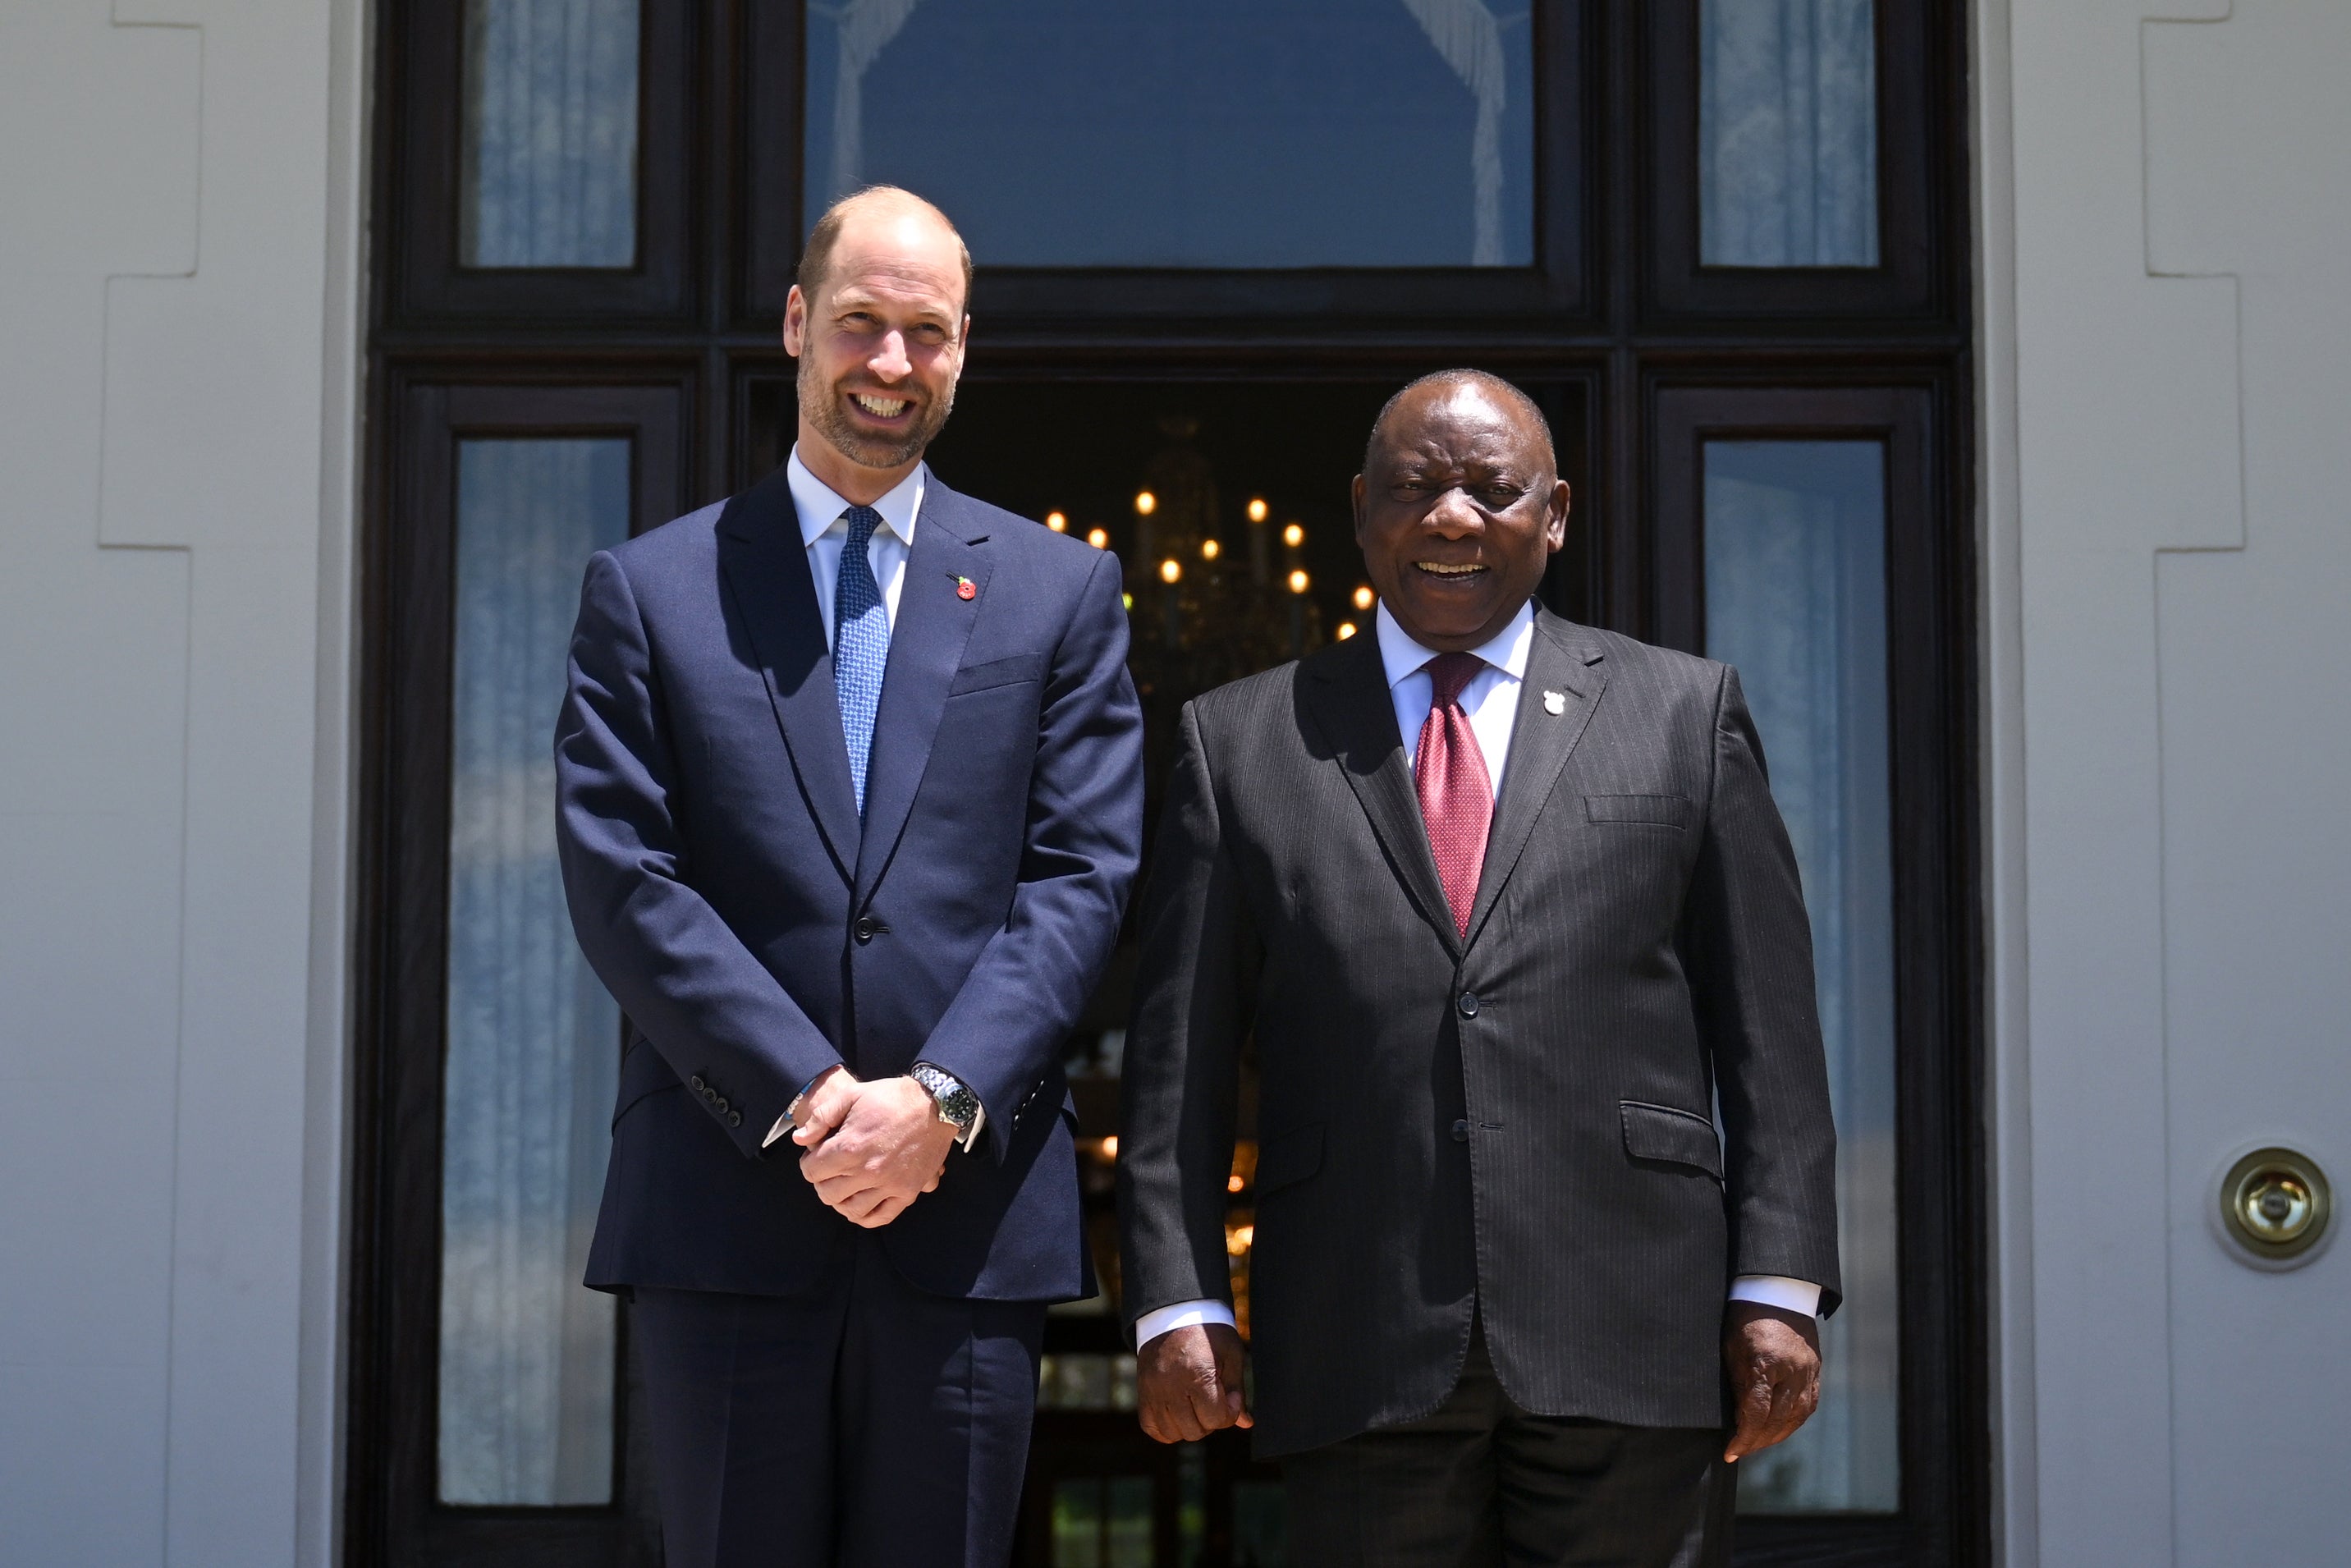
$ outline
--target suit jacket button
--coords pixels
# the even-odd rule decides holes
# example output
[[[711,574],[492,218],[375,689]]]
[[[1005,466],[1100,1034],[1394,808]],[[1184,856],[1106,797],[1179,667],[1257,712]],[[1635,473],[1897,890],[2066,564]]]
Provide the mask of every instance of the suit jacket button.
[[[1465,1119],[1458,1119],[1452,1124],[1451,1132],[1454,1141],[1466,1144],[1469,1139],[1470,1130],[1468,1122]]]
[[[852,930],[855,941],[861,945],[870,943],[875,934],[876,924],[871,916],[859,916],[855,922]]]
[[[722,1095],[715,1099],[714,1103],[720,1113],[725,1114],[731,1109],[728,1100]]]
[[[688,1082],[691,1088],[699,1094],[705,1092],[705,1080],[697,1074],[691,1076]]]
[[[1466,1019],[1473,1019],[1478,1016],[1479,1009],[1479,998],[1473,993],[1465,991],[1458,998],[1458,1006],[1460,1016]]]
[[[741,1125],[742,1118],[739,1112],[728,1113],[727,1121],[729,1127],[737,1127]]]

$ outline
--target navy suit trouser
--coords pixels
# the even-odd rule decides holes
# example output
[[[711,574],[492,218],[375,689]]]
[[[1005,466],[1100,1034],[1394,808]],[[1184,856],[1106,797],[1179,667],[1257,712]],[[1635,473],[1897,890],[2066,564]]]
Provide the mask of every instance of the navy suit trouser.
[[[790,1298],[638,1287],[631,1322],[643,1375],[666,1564],[677,1568],[1001,1568],[1010,1554],[1035,1405],[1044,1304],[954,1299],[923,1293],[903,1281],[872,1233],[861,1232],[842,1245],[820,1286]]]

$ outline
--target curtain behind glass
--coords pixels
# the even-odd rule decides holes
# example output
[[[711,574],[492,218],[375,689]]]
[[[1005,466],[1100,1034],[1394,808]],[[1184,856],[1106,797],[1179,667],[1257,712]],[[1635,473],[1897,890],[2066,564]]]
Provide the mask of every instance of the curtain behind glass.
[[[1699,140],[1700,257],[1702,265],[1731,267],[1875,267],[1878,261],[1875,43],[1873,0],[1701,0]]]
[[[464,440],[458,461],[439,1401],[439,1496],[451,1504],[590,1505],[610,1500],[612,1467],[615,1321],[613,1299],[580,1285],[604,1171],[621,1043],[618,1011],[575,946],[555,853],[552,722],[562,695],[580,570],[588,556],[628,535],[632,451],[627,440]]]
[[[805,225],[840,195],[876,181],[902,184],[936,199],[961,227],[979,266],[1229,267],[1530,266],[1534,259],[1533,48],[1529,0],[815,0],[806,10]]]
[[[1838,1136],[1838,1206],[1845,1305],[1822,1326],[1823,1394],[1819,1411],[1791,1441],[1741,1461],[1740,1507],[1752,1511],[1890,1511],[1897,1506],[1894,945],[1885,563],[1884,448],[1875,441],[1710,442],[1705,445],[1704,534],[1708,654],[1737,666],[1767,758],[1771,789],[1794,844],[1814,939],[1816,982]]]
[[[635,262],[640,20],[638,0],[466,0],[459,235],[459,264],[477,267],[629,267]]]

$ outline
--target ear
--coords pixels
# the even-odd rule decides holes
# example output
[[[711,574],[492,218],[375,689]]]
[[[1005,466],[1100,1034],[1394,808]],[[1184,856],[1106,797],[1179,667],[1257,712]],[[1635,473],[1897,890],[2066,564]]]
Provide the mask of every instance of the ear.
[[[1354,538],[1360,549],[1363,545],[1366,523],[1366,482],[1364,475],[1359,473],[1353,480],[1351,492]]]
[[[796,284],[789,288],[782,328],[782,345],[787,354],[798,359],[803,351],[807,338],[808,303],[799,287]]]
[[[1548,551],[1554,553],[1563,547],[1566,523],[1570,510],[1572,496],[1571,487],[1563,479],[1554,483],[1547,506],[1546,539]]]

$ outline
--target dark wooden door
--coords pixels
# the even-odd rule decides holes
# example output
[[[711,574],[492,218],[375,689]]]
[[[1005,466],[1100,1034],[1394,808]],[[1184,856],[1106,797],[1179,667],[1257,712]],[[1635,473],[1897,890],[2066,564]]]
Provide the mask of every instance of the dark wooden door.
[[[1543,591],[1560,612],[1741,663],[1786,810],[1802,822],[1817,935],[1828,931],[1853,1211],[1831,1420],[1749,1478],[1740,1561],[1968,1563],[1989,1561],[1973,841],[1972,582],[1964,16],[1956,0],[1412,0],[1107,8],[1062,0],[812,7],[789,0],[391,0],[378,8],[364,823],[349,1553],[356,1563],[657,1562],[650,1490],[629,1413],[625,1308],[580,1310],[525,1279],[559,1279],[592,1169],[601,1015],[570,987],[524,841],[498,802],[530,799],[539,666],[485,629],[552,615],[595,528],[640,528],[739,487],[781,461],[792,429],[792,380],[777,326],[806,225],[843,179],[898,179],[939,200],[975,242],[973,357],[934,465],[949,484],[1121,551],[1156,749],[1184,695],[1366,624],[1343,500],[1372,413],[1411,374],[1460,363],[1510,375],[1546,409],[1576,501],[1570,540]],[[1233,1439],[1163,1450],[1138,1435],[1114,1299],[1054,1313],[1020,1554],[1036,1563],[1270,1564],[1285,1560],[1278,1479]],[[1095,1255],[1115,1291],[1108,1205],[1118,1042],[1133,949],[1128,945],[1074,1040]],[[549,1110],[500,1148],[475,1097],[503,1082]],[[1247,1148],[1233,1175],[1236,1288],[1246,1297]],[[579,504],[559,517],[505,500],[521,476]],[[482,1229],[494,1194],[529,1223]]]

